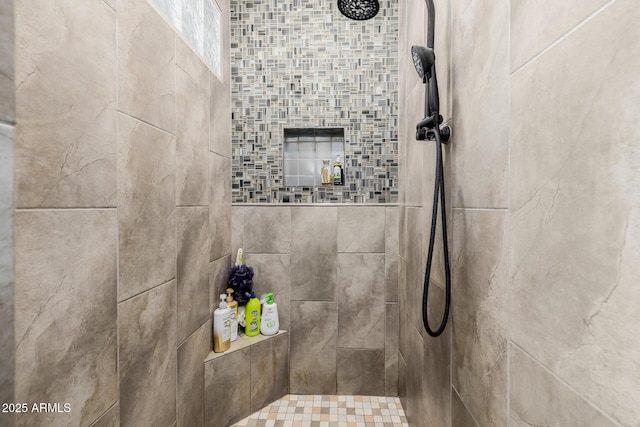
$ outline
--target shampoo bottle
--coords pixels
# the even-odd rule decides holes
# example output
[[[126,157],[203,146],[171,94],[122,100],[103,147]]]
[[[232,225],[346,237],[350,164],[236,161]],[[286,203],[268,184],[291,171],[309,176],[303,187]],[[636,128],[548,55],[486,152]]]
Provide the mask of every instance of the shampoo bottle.
[[[233,299],[232,295],[234,291],[231,287],[226,290],[227,295],[226,302],[227,307],[230,309],[231,315],[231,323],[230,336],[231,342],[236,341],[238,334],[238,302]]]
[[[220,297],[220,301],[219,308],[214,311],[213,332],[213,342],[214,352],[224,352],[230,348],[231,316],[231,310],[226,305],[225,299],[226,295],[222,294]]]
[[[245,319],[245,334],[250,337],[257,336],[260,332],[260,312],[261,306],[259,300],[257,299],[254,291],[252,291],[250,301],[246,304]]]
[[[261,325],[260,332],[264,335],[274,335],[278,332],[279,328],[279,322],[277,304],[273,302],[273,294],[268,292],[266,301],[263,305],[261,320]]]
[[[336,159],[336,161],[333,166],[333,173],[332,177],[333,185],[344,185],[344,173],[340,155],[338,155]]]

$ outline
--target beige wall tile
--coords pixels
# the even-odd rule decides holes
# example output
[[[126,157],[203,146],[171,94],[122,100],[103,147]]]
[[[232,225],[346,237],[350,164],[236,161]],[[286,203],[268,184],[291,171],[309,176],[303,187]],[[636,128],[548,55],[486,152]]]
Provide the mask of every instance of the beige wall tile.
[[[246,254],[244,262],[254,270],[254,289],[258,297],[267,293],[273,293],[273,300],[277,304],[278,310],[280,329],[289,330],[290,324],[290,255],[286,254]]]
[[[173,136],[129,117],[120,114],[118,134],[118,170],[119,206],[118,211],[120,248],[119,253],[119,302],[174,278],[176,273],[175,200],[175,144]]]
[[[399,238],[399,211],[397,207],[386,207],[385,234],[385,255],[386,299],[387,302],[398,302],[398,280],[399,258],[398,254],[399,250],[398,246]]]
[[[231,160],[213,153],[209,152],[210,187],[211,191],[209,205],[209,214],[210,262],[232,252],[231,251]]]
[[[452,256],[452,274],[453,334],[453,363],[452,382],[468,408],[481,425],[507,425],[507,350],[508,328],[507,303],[508,282],[507,257],[507,212],[499,210],[456,210],[452,219],[454,232]]]
[[[276,337],[255,345],[250,348],[250,358],[251,364],[250,368],[251,388],[251,412],[257,411],[288,393],[289,387],[289,334],[282,334]]]
[[[452,410],[451,414],[452,422],[452,427],[479,427],[475,420],[464,405],[456,391],[452,389]]]
[[[351,349],[338,348],[337,353],[337,393],[341,395],[367,395],[380,396],[384,395],[384,350],[373,350]]]
[[[4,355],[0,361],[0,402],[14,402],[14,365],[15,347],[14,324],[14,255],[13,194],[13,142],[14,128],[0,123],[0,324],[4,326],[0,332],[0,354]],[[13,415],[6,413],[0,413],[0,423],[11,426]]]
[[[290,392],[294,394],[336,394],[336,368],[338,325],[338,317],[337,304],[330,302],[320,302],[302,301],[293,304],[291,308],[290,357]]]
[[[176,100],[176,204],[181,205],[207,205],[209,198],[209,166],[208,159],[210,86],[209,85],[209,69],[183,41],[177,39]]]
[[[177,426],[182,427],[197,427],[204,426],[204,390],[205,366],[204,361],[210,351],[211,345],[212,323],[206,322],[178,348],[177,353]]]
[[[337,238],[337,248],[338,252],[385,253],[385,207],[375,207],[361,206],[359,207],[342,207],[338,209]]]
[[[208,249],[208,208],[176,208],[177,226],[177,327],[177,337],[179,344],[184,341],[206,321],[209,316],[209,265],[207,253]]]
[[[17,417],[17,426],[48,426],[89,425],[118,400],[116,306],[116,210],[19,211],[15,218],[15,313],[16,357],[15,396],[16,402],[68,402],[73,410],[63,417],[55,413],[28,413]]]
[[[337,261],[339,257],[337,253],[338,213],[341,208],[331,207],[293,207],[291,217],[291,300],[315,300],[336,301],[337,271]]]
[[[232,206],[232,210],[231,227],[232,231],[231,240],[231,253],[235,261],[238,249],[244,248],[244,206]]]
[[[120,422],[122,426],[159,425],[172,425],[176,418],[176,374],[177,370],[176,357],[176,295],[175,281],[171,281],[120,303],[118,317],[119,341],[118,361],[120,382]]]
[[[221,81],[214,73],[210,77],[211,90],[210,107],[210,121],[211,131],[209,143],[209,150],[226,157],[231,157],[231,99],[230,82],[228,79]],[[223,64],[229,64],[223,61]]]
[[[451,350],[452,328],[450,323],[442,334],[435,339],[424,333],[423,347],[422,388],[423,393],[422,397],[424,408],[432,426],[448,426],[451,422],[451,402],[450,398],[451,384]],[[429,318],[431,327],[435,329],[439,325],[443,315],[445,300],[445,292],[437,286],[431,286],[429,297]]]
[[[291,243],[291,207],[259,206],[246,206],[244,214],[244,238],[245,252],[252,253],[290,253],[292,248]]]
[[[120,423],[119,419],[120,419],[119,403],[116,403],[97,420],[89,427],[119,427]]]
[[[617,425],[536,361],[516,346],[511,345],[510,352],[510,413],[509,426],[520,426],[543,425],[555,426],[574,425],[589,427],[604,427]]]
[[[9,1],[0,3],[0,105],[0,120],[11,124],[15,119],[15,97],[14,68],[14,20],[13,1]]]
[[[250,406],[251,390],[250,375],[238,375],[238,366],[245,366],[250,359],[250,348],[245,348],[205,363],[205,426],[212,427],[227,426],[247,416],[251,410]]]
[[[116,16],[112,9],[101,1],[75,2],[70,0],[43,3],[36,6],[27,0],[15,1],[16,25],[16,48],[19,53],[16,57],[16,112],[18,119],[16,139],[16,206],[21,207],[113,207],[116,202],[116,69]]]
[[[640,419],[640,408],[635,404],[640,398],[640,365],[637,356],[638,348],[634,325],[640,325],[640,315],[630,302],[640,299],[637,283],[640,248],[640,178],[637,172],[640,159],[637,141],[638,122],[628,111],[640,98],[636,58],[640,57],[638,43],[620,41],[640,39],[640,10],[634,1],[617,1],[513,77],[511,171],[512,212],[510,221],[511,245],[510,327],[513,341],[622,425],[630,425]],[[599,123],[617,123],[607,130]],[[584,46],[590,46],[591,55],[585,55]],[[551,142],[560,136],[563,144]]]
[[[118,110],[172,133],[175,131],[175,33],[160,15],[145,1],[129,1],[120,3],[117,11],[118,21]]]
[[[608,0],[572,0],[559,2],[552,0],[512,0],[510,9],[511,49],[511,71],[516,70],[568,32],[586,18],[608,2]]]
[[[506,208],[508,200],[507,186],[508,170],[509,103],[509,39],[508,34],[509,0],[458,0],[453,3],[453,52],[452,56],[453,100],[454,119],[452,128],[453,140],[452,146],[453,166],[452,189],[453,207]]]
[[[226,292],[228,285],[228,276],[232,266],[235,261],[235,257],[232,258],[230,254],[214,261],[209,264],[209,289],[210,301],[209,306],[210,316],[212,316],[215,309],[219,307],[219,295]]]
[[[399,342],[399,324],[400,320],[399,311],[399,305],[396,303],[386,303],[385,314],[385,396],[398,396],[398,372]]]
[[[339,327],[338,346],[344,348],[367,349],[379,349],[384,348],[385,324],[385,304],[384,291],[385,287],[384,272],[384,254],[341,254],[338,258],[337,269],[338,284],[337,288],[338,302],[338,323]]]

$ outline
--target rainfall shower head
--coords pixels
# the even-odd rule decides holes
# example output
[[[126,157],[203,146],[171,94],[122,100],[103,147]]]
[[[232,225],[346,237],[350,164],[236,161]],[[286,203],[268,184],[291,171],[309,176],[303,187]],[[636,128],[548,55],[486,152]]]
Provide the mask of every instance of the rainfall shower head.
[[[367,20],[373,18],[379,12],[379,2],[376,0],[338,0],[338,8],[343,15],[354,20]]]
[[[435,62],[435,55],[433,49],[427,47],[414,45],[411,49],[412,57],[416,70],[418,74],[424,81],[431,68]]]

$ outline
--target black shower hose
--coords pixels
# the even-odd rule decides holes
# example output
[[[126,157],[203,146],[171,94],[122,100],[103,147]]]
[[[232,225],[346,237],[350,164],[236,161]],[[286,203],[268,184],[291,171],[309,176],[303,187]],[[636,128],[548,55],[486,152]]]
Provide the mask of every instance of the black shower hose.
[[[427,257],[423,291],[422,310],[423,322],[425,329],[430,336],[437,337],[442,334],[446,326],[448,319],[451,295],[451,283],[448,248],[445,195],[442,146],[439,129],[434,130],[436,146],[436,167],[431,226],[428,255]],[[445,274],[445,307],[443,317],[440,325],[437,330],[433,331],[429,325],[428,316],[428,296],[429,292],[430,278],[434,249],[435,237],[437,225],[438,200],[440,195],[442,223],[442,230]]]

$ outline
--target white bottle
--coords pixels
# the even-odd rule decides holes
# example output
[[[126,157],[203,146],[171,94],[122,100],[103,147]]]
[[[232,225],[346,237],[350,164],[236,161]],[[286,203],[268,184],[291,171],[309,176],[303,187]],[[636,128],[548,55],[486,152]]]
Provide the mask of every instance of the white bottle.
[[[273,302],[273,296],[272,292],[267,294],[267,299],[263,305],[261,317],[260,332],[264,335],[274,335],[278,332],[279,328],[279,319],[278,315],[277,304]]]
[[[226,295],[222,294],[220,296],[220,300],[219,308],[214,311],[213,328],[213,342],[214,352],[223,352],[229,349],[231,341],[230,339],[231,331],[231,310],[226,305]]]

